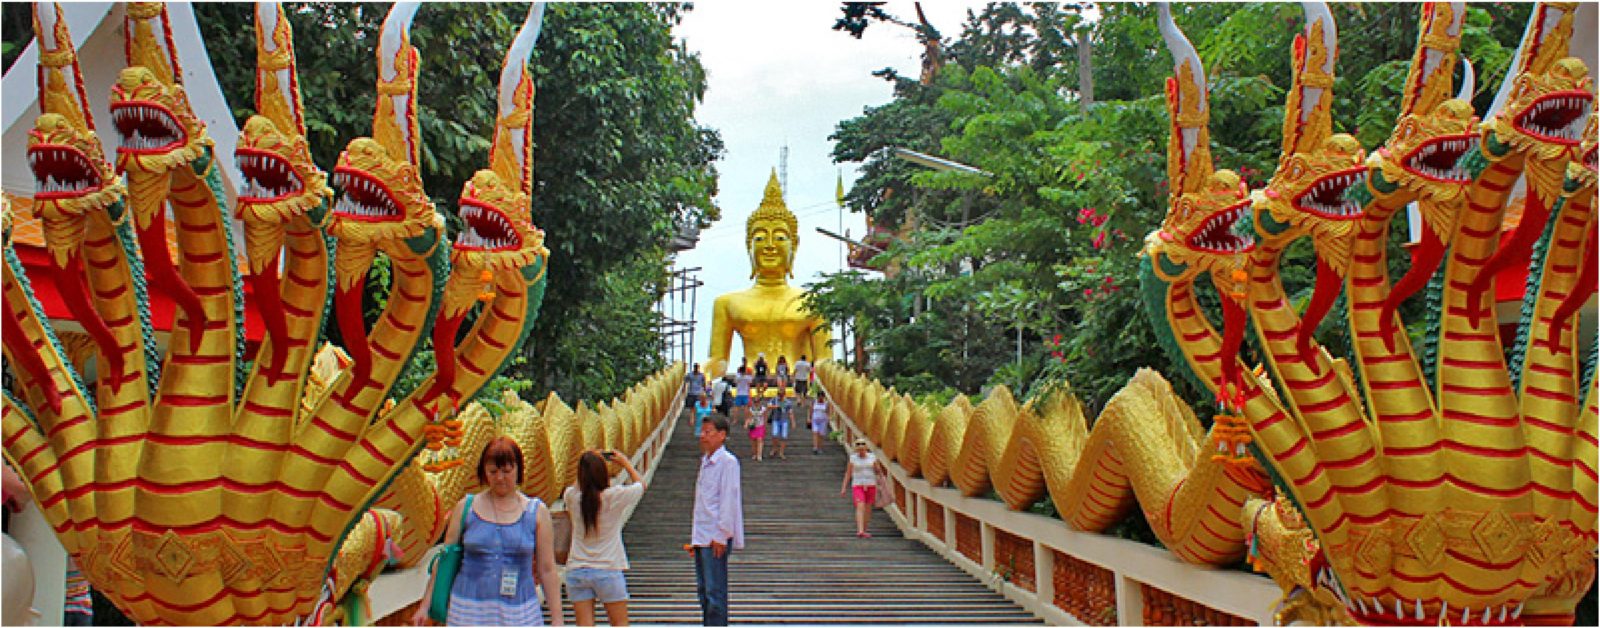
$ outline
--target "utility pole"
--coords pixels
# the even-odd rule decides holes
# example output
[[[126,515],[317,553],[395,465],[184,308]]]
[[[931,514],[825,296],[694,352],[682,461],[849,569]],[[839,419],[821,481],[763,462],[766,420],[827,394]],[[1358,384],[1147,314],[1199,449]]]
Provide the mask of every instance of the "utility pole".
[[[789,149],[786,143],[780,147],[779,164],[779,177],[780,185],[786,197],[789,193],[789,189],[787,181],[787,164]]]
[[[836,202],[838,209],[838,233],[844,233],[843,223],[844,199],[844,190],[842,182],[842,170],[837,172],[836,177]],[[845,268],[845,243],[842,239],[838,248],[839,254],[839,267],[841,271]]]

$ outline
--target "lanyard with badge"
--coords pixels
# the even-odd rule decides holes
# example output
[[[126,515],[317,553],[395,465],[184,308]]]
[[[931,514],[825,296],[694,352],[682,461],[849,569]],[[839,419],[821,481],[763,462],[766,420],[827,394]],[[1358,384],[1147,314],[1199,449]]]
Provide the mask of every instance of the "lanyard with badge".
[[[508,564],[503,565],[500,580],[500,594],[504,597],[515,597],[518,589],[518,574],[515,565],[507,561]],[[499,555],[504,558],[510,557],[506,550],[505,529],[510,524],[500,524],[497,520],[496,525],[497,531],[496,538],[499,545]],[[491,498],[490,502],[497,519],[502,517],[496,503]]]

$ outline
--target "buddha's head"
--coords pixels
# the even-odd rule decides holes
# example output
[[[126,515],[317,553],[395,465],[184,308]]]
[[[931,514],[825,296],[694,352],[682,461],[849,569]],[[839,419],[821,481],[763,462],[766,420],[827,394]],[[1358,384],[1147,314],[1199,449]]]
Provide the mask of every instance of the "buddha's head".
[[[770,178],[759,206],[747,219],[746,232],[746,243],[752,269],[751,276],[759,281],[772,281],[781,282],[787,277],[791,276],[795,250],[798,244],[798,226],[796,216],[786,207],[775,171]]]

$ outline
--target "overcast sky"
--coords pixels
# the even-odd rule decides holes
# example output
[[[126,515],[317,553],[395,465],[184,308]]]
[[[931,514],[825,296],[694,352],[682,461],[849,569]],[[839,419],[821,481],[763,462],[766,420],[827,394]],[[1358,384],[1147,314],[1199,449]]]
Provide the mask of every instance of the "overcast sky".
[[[733,0],[697,1],[675,32],[699,56],[710,77],[707,93],[695,116],[700,123],[720,131],[727,152],[717,165],[721,184],[716,200],[723,218],[701,234],[697,248],[678,255],[677,268],[698,268],[701,285],[692,315],[697,321],[692,359],[702,363],[709,353],[712,307],[715,296],[752,286],[743,238],[746,217],[757,208],[770,173],[778,166],[780,149],[788,145],[786,202],[800,222],[793,285],[802,287],[842,268],[843,245],[816,232],[817,226],[840,233],[840,212],[835,202],[836,180],[841,174],[847,191],[857,175],[858,163],[835,164],[831,158],[833,143],[828,139],[840,121],[861,115],[866,107],[883,105],[891,99],[891,84],[870,73],[891,66],[905,76],[918,76],[921,48],[910,29],[879,22],[871,25],[860,40],[830,28],[841,14],[839,2],[751,3]],[[929,21],[949,40],[958,35],[968,9],[979,10],[978,2],[927,2],[923,5]],[[891,1],[883,7],[892,15],[915,21],[913,2]],[[864,217],[845,211],[842,226],[858,239],[864,230]],[[672,301],[669,312],[683,319],[691,315],[689,306]],[[744,352],[735,335],[730,357],[735,362]]]

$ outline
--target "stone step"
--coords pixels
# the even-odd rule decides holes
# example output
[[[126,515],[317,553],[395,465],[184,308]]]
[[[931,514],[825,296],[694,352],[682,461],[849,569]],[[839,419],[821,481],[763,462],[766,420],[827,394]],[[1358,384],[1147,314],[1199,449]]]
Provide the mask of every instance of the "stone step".
[[[852,503],[838,493],[846,465],[846,451],[837,443],[826,443],[818,456],[811,453],[811,433],[795,425],[787,459],[753,460],[753,447],[746,431],[735,425],[726,446],[740,459],[747,547],[734,553],[729,566],[731,623],[856,624],[1041,624],[1040,619],[990,590],[917,542],[903,537],[884,512],[874,510],[868,528],[875,538],[856,539]],[[701,616],[695,589],[693,561],[681,547],[689,540],[694,486],[699,466],[697,428],[681,417],[650,488],[623,531],[631,566],[628,575],[630,620],[637,624],[699,624]]]

